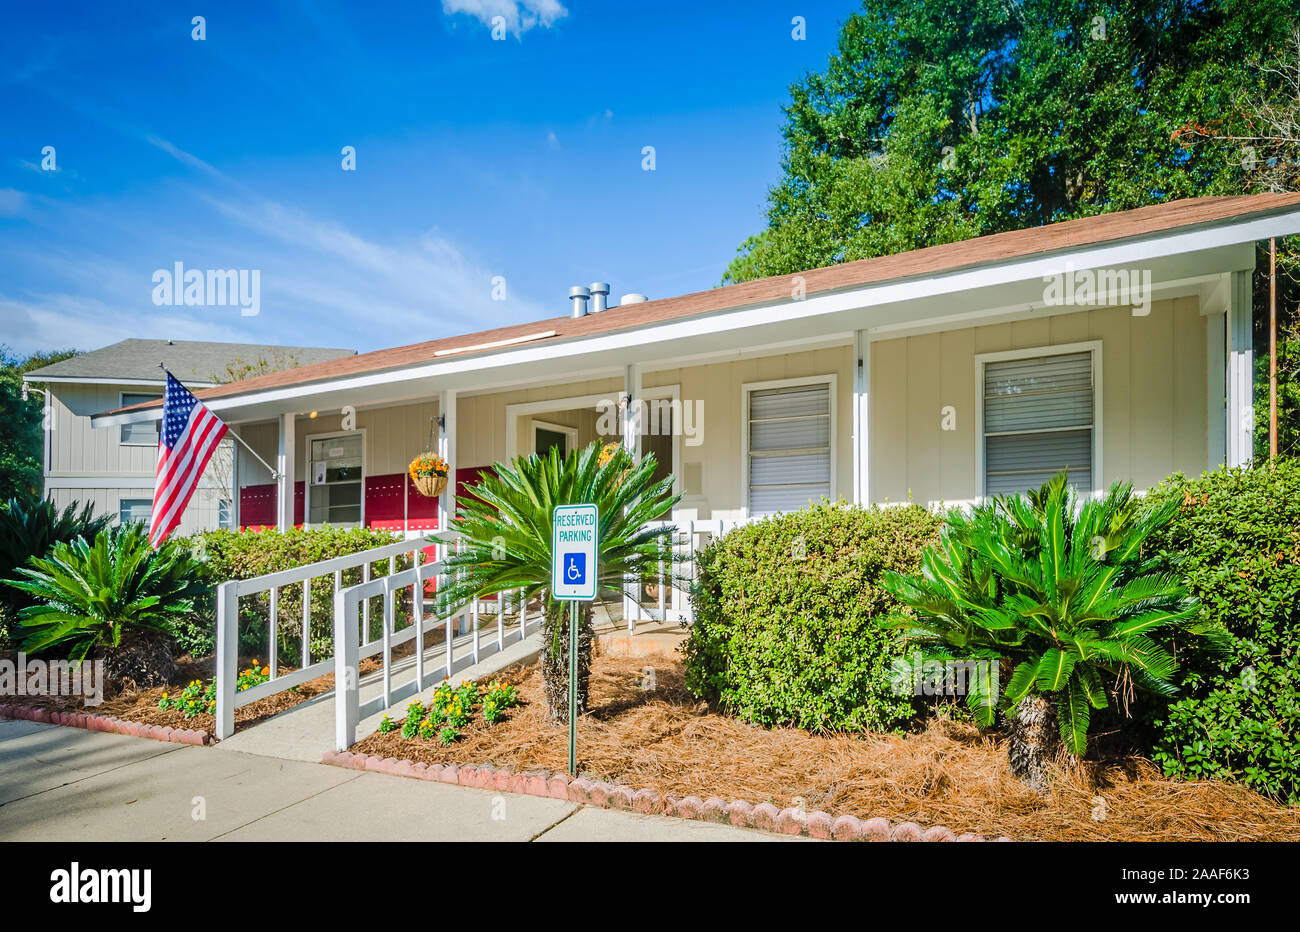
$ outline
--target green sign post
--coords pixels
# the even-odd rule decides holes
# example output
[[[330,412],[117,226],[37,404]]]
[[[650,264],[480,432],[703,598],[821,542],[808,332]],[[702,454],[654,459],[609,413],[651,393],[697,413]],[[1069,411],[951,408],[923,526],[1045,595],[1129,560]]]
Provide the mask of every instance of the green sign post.
[[[597,545],[599,524],[598,509],[593,503],[555,507],[553,516],[552,579],[551,594],[557,601],[569,601],[569,773],[577,777],[576,738],[577,699],[578,601],[592,601],[596,598],[597,562]]]

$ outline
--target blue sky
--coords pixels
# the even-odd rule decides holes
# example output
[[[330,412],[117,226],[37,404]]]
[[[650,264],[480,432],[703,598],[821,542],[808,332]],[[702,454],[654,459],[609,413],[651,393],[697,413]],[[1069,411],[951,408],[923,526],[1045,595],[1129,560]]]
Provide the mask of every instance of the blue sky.
[[[658,298],[715,286],[741,240],[762,228],[765,192],[779,175],[781,108],[792,80],[824,65],[852,3],[641,3],[570,0],[435,0],[423,3],[262,3],[9,5],[0,52],[0,340],[20,352],[69,346],[88,350],[129,336],[377,348],[565,313],[567,286],[599,279]],[[155,306],[153,274],[178,262],[188,269],[260,270],[260,313],[248,317],[231,307]],[[343,146],[356,147],[356,171],[342,170]],[[205,15],[206,38],[193,39],[193,15]],[[494,41],[490,23],[503,15],[508,36]],[[795,15],[806,21],[806,40],[791,38]],[[644,146],[655,149],[655,171],[642,170]],[[492,298],[495,276],[504,278],[506,301]],[[54,147],[55,171],[41,168],[46,146]]]

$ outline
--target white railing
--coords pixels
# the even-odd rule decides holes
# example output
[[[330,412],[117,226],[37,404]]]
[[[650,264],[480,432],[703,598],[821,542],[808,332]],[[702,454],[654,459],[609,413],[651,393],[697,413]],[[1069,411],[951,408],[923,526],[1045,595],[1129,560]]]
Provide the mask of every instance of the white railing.
[[[440,576],[444,569],[442,561],[415,565],[411,568],[338,591],[335,597],[334,645],[336,748],[343,751],[355,742],[357,726],[362,718],[391,707],[394,703],[485,659],[528,636],[530,624],[539,628],[543,617],[540,611],[535,622],[530,622],[522,591],[512,597],[517,609],[517,625],[507,632],[505,600],[497,599],[495,637],[485,643],[480,624],[480,603],[476,601],[454,614],[441,619],[416,611],[413,622],[399,631],[395,630],[394,604],[396,595],[407,586],[421,593],[427,580]],[[359,611],[371,598],[384,597],[380,637],[367,646],[359,636]],[[363,703],[360,699],[360,661],[377,654],[381,656],[380,693]],[[393,684],[393,650],[414,639],[412,677],[399,684]],[[426,667],[425,633],[441,625],[446,626],[442,650],[433,654],[436,666]],[[469,617],[468,648],[459,659],[456,654],[456,632],[461,629],[460,620]]]
[[[333,657],[313,660],[311,653],[311,582],[321,577],[332,577],[335,595],[343,588],[343,572],[361,567],[363,582],[370,581],[371,565],[387,558],[390,575],[396,572],[398,559],[407,555],[418,565],[429,542],[420,537],[249,579],[228,581],[217,586],[216,721],[216,738],[223,739],[233,734],[235,709],[294,687],[333,670]],[[239,598],[266,594],[269,605],[266,657],[271,680],[241,692],[237,691],[239,639]],[[279,659],[280,592],[285,586],[302,584],[302,605],[301,609],[302,641],[299,669],[280,674]],[[422,614],[422,600],[418,592],[413,600],[413,614]],[[368,624],[365,637],[370,638]]]
[[[696,556],[699,551],[734,528],[749,523],[750,519],[735,519],[688,520],[653,522],[650,527],[674,526],[673,549],[680,559],[677,571],[682,580],[682,588],[658,586],[657,600],[651,603],[660,620],[693,623],[695,619],[688,588],[696,578]],[[628,631],[633,633],[637,622],[655,620],[653,615],[647,613],[645,605],[641,599],[640,585],[634,578],[628,582],[628,589],[636,594],[624,600],[624,610]]]
[[[228,581],[217,586],[216,738],[223,739],[234,733],[234,710],[331,672],[335,672],[336,738],[342,750],[353,743],[360,719],[374,713],[527,637],[544,620],[541,609],[531,621],[522,590],[471,603],[445,619],[424,614],[424,585],[444,572],[443,560],[424,562],[424,548],[431,546],[444,555],[446,546],[421,537],[250,579]],[[660,620],[694,621],[688,588],[696,573],[696,554],[703,547],[747,520],[658,521],[657,526],[674,526],[673,547],[678,556],[682,587],[660,587],[653,609]],[[238,692],[239,598],[265,595],[269,604],[267,651],[270,680],[242,692]],[[294,584],[302,585],[302,665],[282,674],[279,665],[280,590]],[[322,577],[333,577],[333,656],[311,656],[311,582]],[[362,704],[359,693],[361,660],[381,656],[380,694]],[[393,685],[393,649],[415,639],[411,679]],[[630,631],[638,621],[651,620],[639,598],[625,598],[625,616]],[[396,608],[400,594],[411,589],[411,622],[397,630]],[[427,659],[424,634],[444,625],[444,645]],[[378,635],[372,634],[372,599],[383,598]],[[483,638],[482,615],[496,615],[495,637]],[[343,572],[361,568],[362,582],[344,587]],[[371,565],[387,559],[389,574],[371,579]],[[457,657],[456,635],[470,637]],[[411,565],[399,570],[397,560],[409,556]],[[629,582],[628,591],[641,596],[637,583]],[[359,619],[363,605],[366,622],[363,630]],[[507,613],[515,616],[507,631]]]

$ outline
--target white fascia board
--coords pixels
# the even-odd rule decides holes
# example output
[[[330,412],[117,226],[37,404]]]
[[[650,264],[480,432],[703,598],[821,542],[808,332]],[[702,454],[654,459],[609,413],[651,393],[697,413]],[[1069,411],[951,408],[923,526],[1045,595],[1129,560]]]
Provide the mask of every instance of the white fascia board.
[[[803,298],[723,310],[638,328],[458,359],[443,360],[217,399],[205,403],[215,413],[244,407],[288,402],[324,392],[347,392],[417,380],[431,380],[453,375],[632,349],[645,350],[653,344],[806,319],[1034,280],[1083,269],[1124,267],[1179,254],[1207,251],[1300,232],[1300,207],[1248,220],[1230,220],[1181,232],[1166,232],[1077,249],[1065,248],[1045,255],[996,262],[932,276],[889,281]],[[98,427],[160,419],[160,408],[143,413],[92,416],[92,425]],[[1225,269],[1206,269],[1207,275]]]
[[[24,374],[23,381],[41,384],[55,385],[60,384],[132,386],[164,387],[166,383],[164,379],[137,379],[59,376],[51,377],[35,377],[31,374]],[[186,386],[204,388],[213,386],[218,383],[207,382],[187,381]]]

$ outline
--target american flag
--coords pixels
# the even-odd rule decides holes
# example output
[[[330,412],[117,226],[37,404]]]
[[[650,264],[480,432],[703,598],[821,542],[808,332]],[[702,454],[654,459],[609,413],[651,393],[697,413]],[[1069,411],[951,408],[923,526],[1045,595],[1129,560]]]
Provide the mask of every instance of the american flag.
[[[214,415],[168,371],[164,401],[164,411],[160,431],[156,482],[150,528],[150,542],[156,549],[178,524],[208,462],[227,429],[227,425]]]

